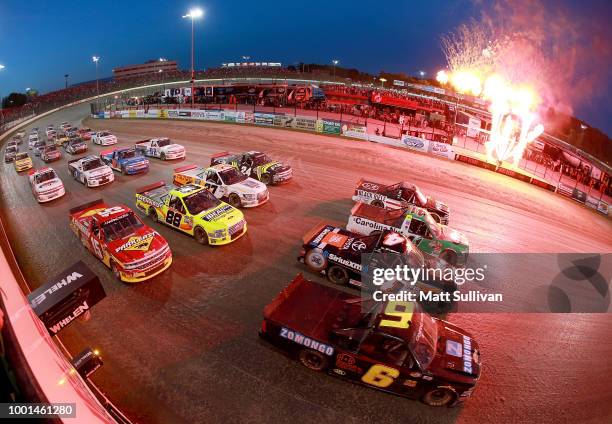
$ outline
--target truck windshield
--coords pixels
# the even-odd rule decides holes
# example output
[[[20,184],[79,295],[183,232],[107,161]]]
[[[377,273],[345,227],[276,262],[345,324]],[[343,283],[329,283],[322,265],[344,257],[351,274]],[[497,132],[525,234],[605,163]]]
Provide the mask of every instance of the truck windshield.
[[[158,139],[157,141],[157,145],[160,147],[162,147],[170,145],[170,140],[168,138],[164,138],[162,139]]]
[[[107,223],[103,224],[102,228],[104,233],[105,238],[107,241],[111,241],[127,237],[127,236],[136,232],[140,228],[144,225],[135,217],[133,213],[128,213],[119,219],[113,220]]]
[[[40,184],[41,183],[54,179],[56,176],[54,170],[50,169],[50,170],[40,173],[36,176],[36,183]]]
[[[120,158],[124,159],[131,158],[135,157],[135,150],[133,149],[129,150],[126,150],[119,153]]]
[[[262,153],[254,155],[253,160],[253,165],[255,166],[259,166],[272,162],[272,160],[266,155]]]
[[[418,202],[421,206],[424,206],[427,202],[427,198],[420,190],[416,185],[415,187],[415,191]]]
[[[422,370],[427,370],[434,357],[436,351],[438,335],[437,325],[433,318],[426,313],[422,312],[414,314],[411,322],[412,334],[409,342],[409,346],[416,360],[419,364]]]
[[[17,154],[15,159],[18,161],[19,160],[27,159],[28,158],[28,154],[24,152]]]
[[[188,212],[193,215],[197,215],[202,212],[209,209],[215,207],[220,204],[220,201],[216,198],[207,190],[201,190],[197,192],[187,196],[183,199],[187,208]]]
[[[220,178],[221,176],[222,182],[226,185],[230,185],[239,183],[247,179],[247,176],[241,173],[237,170],[233,168],[229,168],[219,172]]]
[[[86,161],[86,162],[83,163],[83,170],[88,171],[88,170],[92,170],[100,167],[103,166],[102,162],[97,158]]]

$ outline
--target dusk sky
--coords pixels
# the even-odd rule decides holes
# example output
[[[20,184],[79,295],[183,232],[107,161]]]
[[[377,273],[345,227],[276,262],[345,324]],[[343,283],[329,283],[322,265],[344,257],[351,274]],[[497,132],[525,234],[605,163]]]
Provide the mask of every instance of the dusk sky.
[[[431,75],[444,66],[445,62],[440,46],[440,36],[470,18],[480,16],[482,2],[465,0],[451,2],[442,0],[386,2],[380,5],[370,2],[311,0],[307,2],[212,0],[193,2],[149,0],[145,2],[81,1],[6,0],[0,3],[0,63],[7,67],[0,72],[0,96],[16,90],[22,92],[28,87],[44,92],[64,87],[64,74],[70,74],[70,84],[95,79],[95,67],[91,60],[92,55],[100,55],[100,77],[111,76],[112,68],[160,57],[177,60],[181,69],[189,68],[190,22],[181,18],[193,5],[205,9],[206,16],[196,24],[196,68],[215,67],[226,61],[239,61],[242,55],[250,55],[253,61],[277,61],[286,64],[305,62],[327,63],[337,58],[341,65],[371,72],[385,71],[415,74],[421,69]],[[607,133],[612,133],[610,84],[606,83],[590,100],[573,105],[575,115]],[[611,10],[606,1],[572,1],[566,0],[567,6],[586,23],[593,19],[609,18]],[[609,49],[610,39],[606,39],[604,48]]]

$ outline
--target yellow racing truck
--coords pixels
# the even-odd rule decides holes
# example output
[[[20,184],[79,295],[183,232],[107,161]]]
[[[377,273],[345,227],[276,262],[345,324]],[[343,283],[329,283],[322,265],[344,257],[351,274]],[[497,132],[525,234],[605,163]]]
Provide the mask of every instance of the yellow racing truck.
[[[200,244],[221,245],[230,243],[244,235],[248,229],[242,212],[230,205],[219,200],[205,188],[190,184],[182,186],[166,185],[163,181],[139,189],[136,194],[136,204],[137,208],[148,215],[153,222],[160,222],[177,229],[194,237]]]

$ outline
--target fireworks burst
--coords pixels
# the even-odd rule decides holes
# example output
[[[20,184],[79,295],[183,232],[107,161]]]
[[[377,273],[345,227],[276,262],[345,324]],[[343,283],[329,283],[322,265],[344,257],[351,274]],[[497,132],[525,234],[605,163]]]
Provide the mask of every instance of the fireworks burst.
[[[450,84],[457,92],[479,97],[490,102],[489,110],[493,116],[489,140],[485,145],[488,157],[499,162],[504,161],[518,163],[527,145],[541,135],[544,129],[541,124],[537,124],[535,110],[540,102],[539,96],[529,81],[534,75],[525,75],[525,67],[521,67],[521,63],[528,61],[532,64],[537,62],[536,58],[517,53],[516,48],[518,37],[502,36],[486,26],[475,21],[462,25],[454,32],[442,38],[442,45],[450,70],[437,72],[437,80],[443,84]]]

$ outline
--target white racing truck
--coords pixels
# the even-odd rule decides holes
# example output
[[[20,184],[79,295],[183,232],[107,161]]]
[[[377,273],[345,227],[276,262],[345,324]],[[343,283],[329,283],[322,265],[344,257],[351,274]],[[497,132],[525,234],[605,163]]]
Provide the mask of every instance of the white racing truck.
[[[155,138],[143,140],[135,143],[135,148],[136,152],[146,156],[154,157],[163,160],[167,160],[180,159],[185,157],[186,150],[184,146],[171,142],[169,138],[165,137],[161,138]]]

